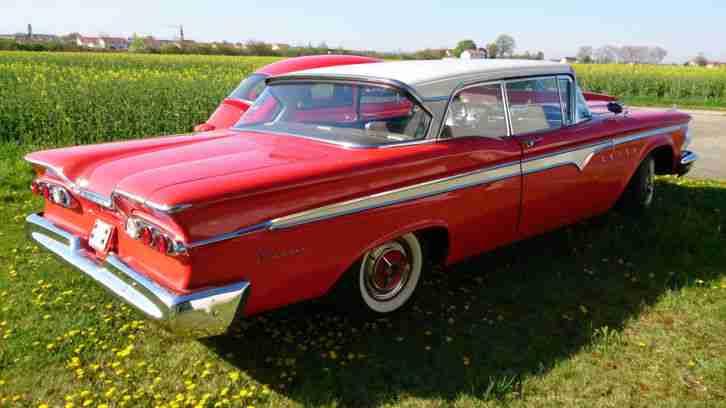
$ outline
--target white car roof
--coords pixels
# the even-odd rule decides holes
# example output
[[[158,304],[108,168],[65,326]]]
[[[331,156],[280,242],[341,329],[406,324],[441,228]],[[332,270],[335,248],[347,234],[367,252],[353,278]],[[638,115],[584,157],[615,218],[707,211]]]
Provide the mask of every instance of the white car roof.
[[[561,63],[527,60],[487,59],[474,60],[458,59],[448,59],[446,60],[416,60],[337,66],[300,71],[275,77],[276,78],[317,77],[323,79],[333,77],[338,78],[343,77],[393,80],[401,82],[411,87],[424,99],[442,97],[447,97],[459,86],[463,83],[475,81],[504,79],[527,76],[542,75],[574,74],[573,70],[569,65]]]

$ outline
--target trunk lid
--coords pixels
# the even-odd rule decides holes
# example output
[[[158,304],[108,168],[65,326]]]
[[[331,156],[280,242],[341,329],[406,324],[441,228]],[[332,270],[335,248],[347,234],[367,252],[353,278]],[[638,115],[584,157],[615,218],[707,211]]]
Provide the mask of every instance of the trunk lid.
[[[106,197],[116,189],[149,199],[155,191],[179,184],[223,176],[240,175],[254,171],[264,171],[273,168],[322,158],[334,147],[308,141],[301,142],[299,138],[252,132],[221,131],[189,136],[181,136],[57,149],[33,153],[25,157],[28,161],[50,167],[80,187]]]

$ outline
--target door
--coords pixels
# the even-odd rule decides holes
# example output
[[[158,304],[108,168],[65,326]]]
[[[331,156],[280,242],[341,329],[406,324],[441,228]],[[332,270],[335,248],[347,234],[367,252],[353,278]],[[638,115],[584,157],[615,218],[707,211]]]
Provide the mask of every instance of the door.
[[[529,236],[568,224],[606,210],[608,205],[607,162],[600,157],[610,148],[610,137],[603,129],[587,118],[579,121],[576,112],[575,85],[571,77],[547,77],[510,81],[506,85],[512,133],[523,149],[522,168],[522,203],[519,230],[522,236]]]
[[[467,174],[462,183],[472,186],[458,191],[457,208],[447,208],[448,217],[454,225],[449,225],[452,239],[450,253],[451,262],[517,240],[521,195],[521,148],[517,140],[509,136],[502,82],[471,85],[459,91],[449,105],[441,137],[446,140],[439,144],[446,147],[451,167],[459,174]]]

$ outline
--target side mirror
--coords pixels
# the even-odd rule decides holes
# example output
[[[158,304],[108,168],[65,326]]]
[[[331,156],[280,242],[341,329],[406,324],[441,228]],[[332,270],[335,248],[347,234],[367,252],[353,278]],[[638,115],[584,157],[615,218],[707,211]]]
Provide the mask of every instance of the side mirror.
[[[617,115],[622,113],[624,109],[622,105],[620,103],[616,102],[608,102],[607,107],[608,110],[613,113]]]

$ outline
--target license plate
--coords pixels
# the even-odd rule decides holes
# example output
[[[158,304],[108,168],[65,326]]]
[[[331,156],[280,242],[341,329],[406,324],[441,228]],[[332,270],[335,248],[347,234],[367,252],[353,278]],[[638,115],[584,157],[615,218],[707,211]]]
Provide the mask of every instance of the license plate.
[[[89,242],[89,246],[94,249],[101,252],[105,252],[107,250],[113,229],[113,226],[107,223],[100,220],[96,220],[93,228],[90,235]]]

